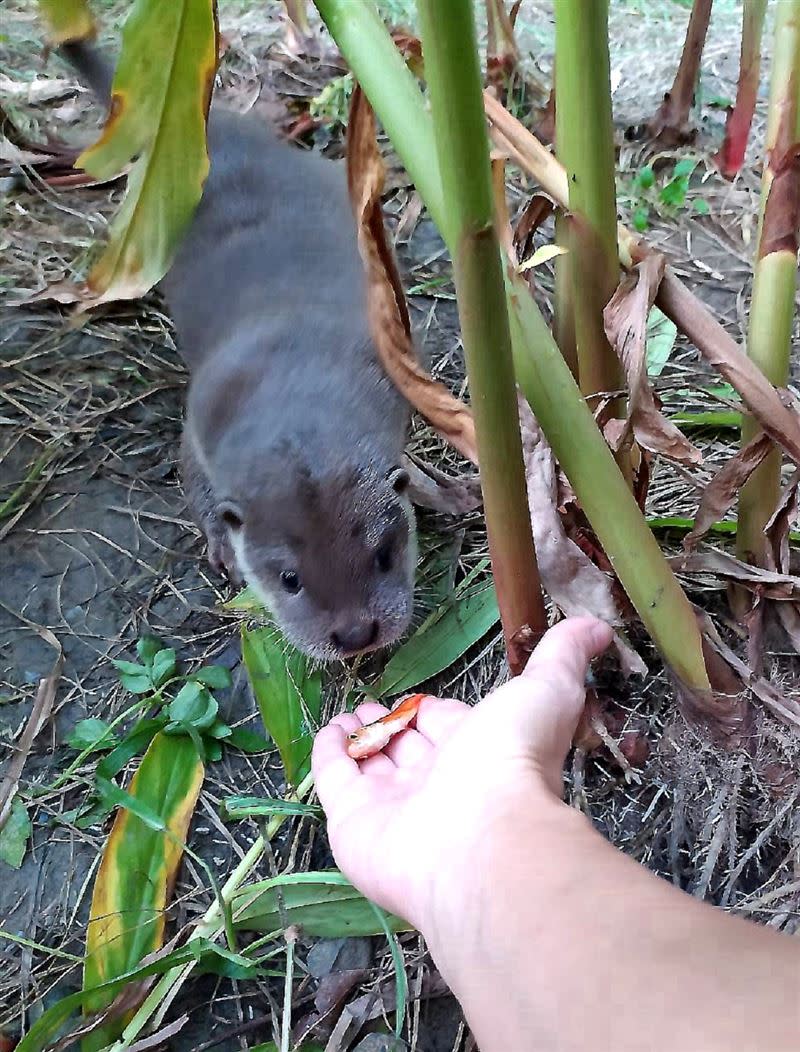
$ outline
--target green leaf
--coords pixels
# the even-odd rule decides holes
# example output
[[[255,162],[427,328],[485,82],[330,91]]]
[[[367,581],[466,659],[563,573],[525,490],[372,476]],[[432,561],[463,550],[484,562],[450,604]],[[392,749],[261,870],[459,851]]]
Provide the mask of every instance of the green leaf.
[[[203,684],[212,690],[223,690],[229,688],[232,683],[232,679],[230,671],[222,666],[213,665],[202,667],[190,675],[189,679],[199,682]]]
[[[635,180],[642,189],[647,189],[653,186],[655,179],[654,169],[649,165],[644,165],[639,171]]]
[[[123,660],[114,660],[112,663],[119,672],[120,683],[133,694],[144,694],[150,692],[153,688],[150,672],[146,667],[140,664]]]
[[[659,198],[662,204],[670,208],[677,208],[684,204],[689,184],[689,178],[684,176],[671,179],[662,189],[660,193]]]
[[[672,176],[680,178],[691,176],[697,165],[697,161],[690,158],[684,158],[676,163]]]
[[[23,862],[29,838],[32,831],[32,825],[26,807],[18,795],[13,800],[5,825],[0,830],[0,860],[15,869],[19,869]]]
[[[129,168],[126,195],[113,222],[107,248],[88,276],[91,304],[135,298],[152,288],[165,274],[199,202],[208,170],[205,118],[217,62],[217,45],[213,0],[136,0],[125,20],[120,57],[115,72],[113,88],[114,105],[101,139],[78,158],[76,166],[103,180]]]
[[[73,749],[80,752],[86,749],[97,751],[114,748],[118,743],[118,738],[111,730],[107,722],[98,718],[87,718],[77,723],[67,739],[66,744]]]
[[[116,748],[100,761],[97,768],[97,775],[102,778],[111,779],[135,756],[141,754],[147,749],[156,733],[164,728],[165,717],[158,718],[138,721]]]
[[[152,665],[155,656],[163,649],[163,645],[160,639],[153,635],[144,635],[137,643],[136,648],[138,656],[143,663],[148,666]]]
[[[388,928],[391,932],[413,930],[404,920],[387,914],[377,915],[375,906],[351,885],[339,871],[330,871],[284,874],[242,888],[234,897],[232,908],[235,926],[243,930],[271,932],[283,929],[284,924],[300,926],[307,936],[326,938],[379,935]]]
[[[653,306],[648,316],[646,330],[646,359],[648,376],[655,377],[660,375],[669,358],[674,346],[677,333],[677,326],[665,315],[658,308]]]
[[[425,624],[391,657],[378,681],[370,690],[376,697],[401,693],[430,679],[451,665],[490,630],[500,619],[494,587],[489,586],[447,605],[441,617],[429,626]]]
[[[153,684],[156,688],[160,687],[175,674],[176,668],[176,651],[172,648],[165,648],[156,653],[153,658],[151,675]]]
[[[90,8],[85,0],[39,0],[39,9],[46,26],[48,47],[53,48],[65,43],[92,38],[95,33],[95,24]]]
[[[192,681],[187,681],[173,700],[166,707],[167,714],[172,721],[192,723],[206,711],[206,701],[203,695],[208,696],[202,685]]]
[[[693,201],[693,210],[699,215],[710,215],[710,207],[707,201],[703,199],[697,199]]]
[[[258,754],[268,751],[271,745],[270,741],[260,734],[243,727],[232,728],[232,732],[226,740],[226,744],[248,754]]]
[[[232,728],[222,721],[223,720],[216,719],[207,732],[207,735],[212,738],[219,740],[226,740],[232,736]]]
[[[313,734],[319,719],[322,703],[321,672],[310,669],[308,658],[287,644],[272,626],[250,629],[242,625],[242,656],[265,728],[279,750],[288,782],[296,786],[310,770],[310,757]]]
[[[294,801],[265,797],[235,796],[224,799],[220,805],[220,814],[223,820],[238,820],[250,817],[267,817],[277,814],[292,816],[311,816],[324,819],[324,811],[320,806]]]
[[[84,987],[89,988],[112,979],[136,967],[145,955],[154,952],[162,945],[168,894],[174,882],[189,824],[205,773],[192,742],[185,738],[155,736],[126,791],[107,779],[98,778],[98,787],[106,798],[119,806],[95,882],[87,935],[87,950],[84,973]],[[124,1019],[111,1020],[83,1041],[84,1052],[94,1052],[117,1038],[124,1025]],[[106,996],[91,997],[85,1007],[96,1012],[110,1003]]]
[[[145,965],[134,968],[107,982],[84,989],[60,999],[42,1014],[16,1048],[16,1052],[42,1052],[59,1034],[74,1013],[97,997],[103,996],[109,1003],[125,985],[153,976],[162,975],[174,968],[193,963],[198,960],[198,944],[201,944],[202,954],[199,959],[201,963],[207,963],[209,959],[218,954],[223,948],[204,939],[197,939]]]
[[[234,597],[222,604],[222,609],[227,610],[238,611],[250,613],[265,613],[265,608],[263,602],[259,599],[254,591],[250,587],[246,587]]]
[[[649,207],[645,205],[641,205],[635,210],[632,217],[632,224],[638,232],[645,232],[649,227]]]

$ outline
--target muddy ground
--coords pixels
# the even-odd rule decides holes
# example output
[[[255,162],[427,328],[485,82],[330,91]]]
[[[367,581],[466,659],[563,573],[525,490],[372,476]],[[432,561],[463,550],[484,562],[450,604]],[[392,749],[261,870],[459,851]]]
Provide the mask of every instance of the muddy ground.
[[[91,715],[110,719],[131,701],[118,684],[110,659],[131,654],[138,635],[151,631],[175,647],[186,666],[212,660],[232,668],[235,687],[221,698],[228,721],[258,729],[258,716],[239,661],[238,616],[219,608],[231,592],[207,570],[201,536],[189,519],[176,471],[186,377],[158,298],[105,309],[77,328],[68,310],[47,303],[11,304],[22,290],[35,291],[79,266],[119,196],[119,189],[60,190],[3,186],[0,431],[0,762],[9,758],[30,712],[37,684],[64,652],[54,712],[37,739],[24,769],[25,792],[47,788],[75,755],[64,742],[77,721]],[[574,756],[568,770],[571,798],[621,847],[687,889],[791,931],[795,924],[800,842],[793,817],[796,786],[773,793],[747,757],[721,754],[684,724],[652,648],[639,642],[651,671],[643,685],[613,684],[625,722],[646,734],[652,748],[643,768],[632,782],[603,757]],[[29,805],[34,824],[31,845],[19,870],[0,862],[0,928],[30,941],[25,946],[0,939],[0,1032],[17,1033],[58,996],[77,987],[80,971],[35,945],[81,954],[92,881],[109,825],[77,828],[69,815],[85,796],[90,765]],[[744,338],[758,197],[757,153],[763,136],[764,84],[748,168],[731,187],[702,163],[703,183],[692,191],[709,201],[711,214],[700,218],[689,209],[655,221],[651,235],[738,342]],[[623,215],[632,208],[624,189],[648,152],[624,132],[653,113],[675,70],[688,10],[669,0],[612,3],[612,65]],[[237,105],[317,93],[326,72],[283,53],[284,25],[265,4],[222,3],[220,26],[231,44],[220,89]],[[206,977],[191,981],[176,1006],[191,1017],[168,1047],[181,1050],[244,1048],[274,1038],[283,981],[242,982]],[[248,757],[230,750],[210,769],[192,827],[191,846],[224,877],[256,836],[255,824],[222,825],[217,810],[220,799],[232,794],[277,795],[282,789],[277,755]],[[451,287],[412,297],[415,322],[436,373],[460,391],[464,370]],[[9,16],[0,48],[0,72],[18,82],[41,76],[70,77],[53,57],[43,69],[32,3],[6,3]],[[704,435],[707,465],[690,477],[661,465],[653,482],[650,511],[658,515],[691,514],[707,477],[732,448],[732,435]],[[703,67],[703,98],[734,95],[738,64],[738,5],[719,1],[712,22]],[[441,996],[411,1004],[404,1039],[421,1052],[468,1048],[470,1039],[453,999]],[[14,99],[14,116],[78,142],[90,140],[96,111],[85,97],[70,91],[52,103]],[[474,565],[486,549],[480,515],[458,519],[422,513],[423,551],[452,546],[459,575]],[[507,674],[495,632],[431,686],[473,700]],[[547,82],[553,49],[552,4],[523,0],[519,36],[531,67]],[[424,219],[399,247],[409,288],[448,272],[440,241]],[[680,342],[660,384],[663,394],[690,403],[707,376],[692,350]],[[274,864],[301,868],[326,862],[325,841],[303,821],[280,843]],[[202,873],[188,860],[182,870],[171,917],[178,925],[200,914],[212,900]],[[390,973],[385,943],[377,939],[346,946],[348,960],[370,967],[362,991]],[[708,157],[719,142],[725,114],[707,105],[699,111],[700,138],[690,153]],[[769,660],[785,690],[796,691],[798,669],[789,648],[778,637]],[[458,468],[439,440],[417,422],[412,447],[424,457]],[[412,985],[432,968],[419,939],[407,935],[403,944]],[[397,171],[386,207],[393,226],[407,216],[411,191]],[[301,945],[300,968],[323,974],[333,963],[332,947]],[[795,744],[776,724],[763,720],[764,741],[782,757],[794,755]],[[326,678],[327,713],[341,707],[345,669],[331,669]],[[725,611],[717,588],[693,594],[716,612]],[[335,153],[338,134],[322,129],[316,141]],[[299,991],[295,1018],[301,1018],[313,980]],[[523,202],[525,185],[517,176],[512,201]],[[546,310],[551,281],[544,277],[540,292]]]

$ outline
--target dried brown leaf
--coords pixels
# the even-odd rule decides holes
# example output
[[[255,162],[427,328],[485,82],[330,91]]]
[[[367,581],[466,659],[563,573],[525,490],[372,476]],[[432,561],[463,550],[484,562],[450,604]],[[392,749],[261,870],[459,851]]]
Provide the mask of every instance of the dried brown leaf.
[[[652,252],[623,280],[603,312],[606,333],[623,365],[629,387],[629,415],[636,439],[640,445],[654,453],[660,453],[683,463],[699,464],[702,460],[701,453],[679,430],[659,412],[647,377],[646,356],[646,325],[648,313],[656,297],[665,266],[664,256]]]
[[[359,248],[367,272],[368,308],[371,332],[381,363],[402,395],[466,458],[477,464],[477,450],[473,418],[469,408],[452,395],[444,385],[434,380],[418,361],[413,345],[408,311],[395,259],[388,242],[382,216],[380,199],[384,183],[384,167],[376,142],[374,113],[358,84],[352,95],[347,140],[347,167],[351,201],[357,223]]]
[[[725,661],[732,671],[766,706],[778,719],[796,730],[800,728],[800,699],[784,696],[774,685],[761,677],[756,675],[720,637],[710,618],[702,611],[695,609],[695,613],[706,643],[719,657]]]
[[[460,515],[467,514],[477,509],[482,504],[482,495],[479,476],[451,476],[437,468],[432,464],[418,464],[407,455],[402,463],[410,478],[409,497],[416,505],[449,515]]]
[[[797,521],[798,509],[798,487],[800,483],[800,470],[797,469],[782,491],[776,508],[765,528],[765,532],[768,542],[766,553],[771,568],[783,573],[788,573],[790,569],[790,554],[789,535],[792,524]],[[796,600],[777,604],[777,614],[785,632],[796,652],[800,653],[800,603]]]
[[[723,551],[712,549],[701,553],[697,552],[675,556],[669,559],[670,566],[678,572],[688,575],[707,575],[726,579],[775,600],[795,600],[800,598],[800,577],[751,565],[742,561]]]
[[[725,463],[705,488],[695,516],[695,524],[693,530],[684,538],[683,547],[687,553],[692,551],[714,523],[723,517],[736,500],[739,491],[755,469],[759,466],[773,447],[772,440],[762,432]]]
[[[798,227],[800,223],[800,144],[794,143],[776,161],[774,154],[770,162],[773,178],[765,205],[759,249],[759,258],[763,258],[769,254],[784,251],[796,256],[798,249]]]
[[[5,776],[0,786],[0,831],[8,819],[22,772],[35,739],[49,718],[54,702],[63,662],[63,651],[56,637],[48,629],[38,629],[38,634],[58,651],[58,655],[52,673],[40,680],[35,700],[25,727],[6,767]]]
[[[525,399],[519,396],[518,401],[528,500],[535,546],[542,584],[554,603],[565,616],[591,615],[618,627],[621,617],[613,596],[613,583],[611,578],[596,566],[586,554],[567,534],[558,511],[559,499],[558,474],[553,452]],[[615,644],[625,676],[646,673],[646,667],[640,656],[616,633]]]

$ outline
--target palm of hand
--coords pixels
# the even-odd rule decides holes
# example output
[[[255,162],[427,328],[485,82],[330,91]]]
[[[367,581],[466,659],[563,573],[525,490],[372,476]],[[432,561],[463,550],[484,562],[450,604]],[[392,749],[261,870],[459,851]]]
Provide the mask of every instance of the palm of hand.
[[[338,715],[316,737],[312,759],[315,784],[328,819],[329,840],[338,866],[368,898],[420,928],[425,905],[435,899],[435,885],[448,874],[470,874],[470,858],[483,846],[487,826],[500,811],[528,810],[535,797],[560,796],[561,769],[584,703],[584,681],[589,660],[609,643],[610,629],[593,619],[574,619],[560,623],[540,642],[523,675],[501,687],[474,708],[456,700],[429,698],[421,703],[415,728],[400,732],[382,752],[358,764],[346,754],[346,734],[386,714],[386,708],[370,702],[360,706],[356,713]]]

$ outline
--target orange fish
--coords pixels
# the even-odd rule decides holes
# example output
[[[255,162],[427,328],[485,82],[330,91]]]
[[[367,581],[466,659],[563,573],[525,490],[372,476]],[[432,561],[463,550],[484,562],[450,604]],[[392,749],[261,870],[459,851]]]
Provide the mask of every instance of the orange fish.
[[[363,726],[347,735],[347,754],[354,759],[365,759],[381,751],[395,735],[408,727],[415,718],[422,700],[430,695],[423,694],[413,694],[399,701],[390,713],[369,724]]]

